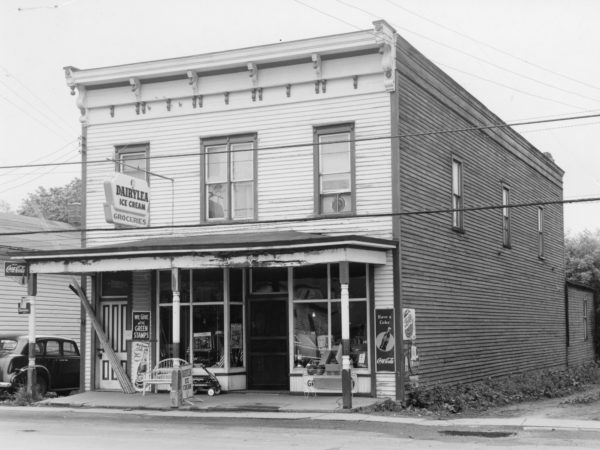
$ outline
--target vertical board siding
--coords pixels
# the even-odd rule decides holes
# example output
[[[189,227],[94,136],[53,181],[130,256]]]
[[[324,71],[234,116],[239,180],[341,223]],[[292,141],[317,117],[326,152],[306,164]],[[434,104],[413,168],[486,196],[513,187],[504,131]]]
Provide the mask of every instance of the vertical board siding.
[[[420,382],[427,384],[463,382],[545,367],[561,367],[565,365],[563,226],[562,205],[545,206],[546,258],[538,259],[537,242],[537,207],[511,209],[512,249],[502,246],[502,209],[464,212],[464,233],[452,231],[451,213],[406,216],[401,217],[401,242],[403,307],[416,308],[417,343],[420,361]],[[452,156],[460,158],[463,164],[464,206],[500,205],[502,182],[510,187],[511,203],[523,203],[538,200],[558,200],[562,198],[561,172],[521,138],[506,130],[496,130],[492,133],[475,131],[400,138],[400,184],[403,212],[451,209]],[[440,130],[461,129],[495,121],[493,115],[406,43],[400,42],[397,51],[399,74],[399,135]]]
[[[575,286],[569,285],[568,290],[569,347],[568,348],[568,362],[570,366],[575,366],[594,361],[594,323],[595,319],[594,308],[594,295],[593,291],[579,288]],[[583,315],[584,301],[587,301],[587,339],[585,339],[585,335]]]
[[[66,276],[40,274],[37,281],[36,312],[36,334],[59,335],[72,339],[79,343],[80,339],[80,307],[79,300],[68,287],[70,278]],[[17,283],[16,278],[5,277],[2,269],[0,273],[0,332],[18,332],[27,334],[29,315],[17,315],[17,305],[21,298],[27,295],[27,287]],[[3,267],[5,261],[0,261]]]

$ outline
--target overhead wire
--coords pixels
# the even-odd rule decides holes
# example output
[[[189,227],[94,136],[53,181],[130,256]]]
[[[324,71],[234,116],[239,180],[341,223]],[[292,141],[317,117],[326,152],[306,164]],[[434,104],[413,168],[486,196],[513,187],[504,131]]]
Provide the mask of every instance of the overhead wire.
[[[502,128],[509,128],[529,125],[596,118],[600,117],[600,113],[583,115],[562,117],[548,119],[532,120],[525,120],[517,122],[483,125],[462,128],[430,130],[408,133],[350,139],[328,142],[328,144],[345,143],[352,143],[392,139],[402,139],[444,134],[497,129]],[[289,149],[303,147],[312,147],[316,144],[314,141],[281,145],[258,147],[251,149],[253,151],[267,151]],[[0,170],[16,169],[25,168],[81,164],[81,162],[60,162],[58,163],[51,163],[8,165],[0,166]],[[202,153],[194,152],[189,153],[172,154],[147,156],[147,160],[197,156],[204,154]],[[103,160],[88,160],[85,164],[108,164],[104,158]],[[209,154],[229,153],[225,151],[213,152]],[[239,150],[240,151],[250,151],[251,150]]]
[[[326,215],[322,216],[278,219],[266,219],[240,223],[239,225],[250,225],[255,226],[284,223],[317,222],[321,221],[334,220],[341,218],[348,219],[359,219],[389,217],[418,216],[438,214],[448,214],[456,212],[471,212],[503,209],[507,208],[512,209],[539,206],[561,205],[581,203],[600,202],[600,197],[591,197],[586,198],[543,200],[537,200],[519,203],[507,204],[481,205],[459,208],[447,208],[409,211],[359,214],[336,216]],[[120,228],[76,228],[68,230],[57,230],[31,231],[0,233],[0,236],[6,236],[84,232],[130,232],[134,233],[139,232],[139,228],[124,229]],[[222,227],[226,225],[237,225],[236,223],[217,221],[187,224],[167,225],[159,225],[144,227],[143,230],[168,230],[188,228],[199,228]],[[146,237],[159,237],[158,234]]]

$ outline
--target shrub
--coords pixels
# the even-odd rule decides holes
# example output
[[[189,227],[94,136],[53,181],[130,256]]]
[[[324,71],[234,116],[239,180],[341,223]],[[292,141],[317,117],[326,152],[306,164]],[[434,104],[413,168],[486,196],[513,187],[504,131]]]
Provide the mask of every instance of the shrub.
[[[490,377],[478,382],[466,384],[454,385],[412,386],[407,389],[406,402],[407,407],[421,408],[436,412],[445,411],[455,413],[471,409],[480,409],[535,399],[561,397],[581,390],[584,385],[600,383],[600,369],[596,363],[588,364],[564,370],[543,370],[495,378]]]

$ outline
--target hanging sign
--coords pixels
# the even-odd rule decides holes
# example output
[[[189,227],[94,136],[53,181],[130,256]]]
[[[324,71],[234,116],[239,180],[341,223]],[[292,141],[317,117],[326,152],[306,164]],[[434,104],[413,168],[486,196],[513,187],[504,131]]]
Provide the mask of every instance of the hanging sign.
[[[150,311],[133,311],[132,336],[133,341],[145,341],[150,340]]]
[[[31,298],[28,296],[24,296],[18,304],[18,314],[25,314],[27,315],[31,313]]]
[[[403,316],[403,340],[409,340],[413,341],[416,339],[415,316],[415,309],[411,308],[402,308]]]
[[[376,366],[376,372],[395,372],[395,359],[394,348],[395,344],[394,321],[394,309],[376,309],[375,314],[375,326]]]
[[[127,175],[122,173],[115,173],[111,179],[104,182],[104,186],[106,203],[104,203],[105,220],[109,223],[131,227],[147,227],[149,224],[149,188],[148,184],[145,180]]]

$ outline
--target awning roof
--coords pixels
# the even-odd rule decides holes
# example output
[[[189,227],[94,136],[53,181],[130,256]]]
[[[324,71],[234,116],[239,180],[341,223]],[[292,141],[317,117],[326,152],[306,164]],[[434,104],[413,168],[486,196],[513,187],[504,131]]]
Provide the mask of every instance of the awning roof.
[[[89,248],[75,248],[66,250],[20,251],[12,253],[13,258],[25,260],[29,263],[31,273],[85,273],[128,270],[150,270],[176,268],[275,266],[292,266],[344,261],[377,264],[386,264],[386,252],[397,247],[396,241],[353,235],[332,236],[291,231],[277,232],[270,232],[209,235],[186,235],[152,238]]]

